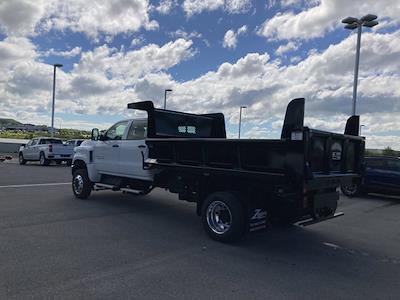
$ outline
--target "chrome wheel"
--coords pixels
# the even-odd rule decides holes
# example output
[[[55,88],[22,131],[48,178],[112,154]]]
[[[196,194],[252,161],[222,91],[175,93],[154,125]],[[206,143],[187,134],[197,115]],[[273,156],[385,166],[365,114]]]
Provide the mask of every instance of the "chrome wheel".
[[[41,155],[40,158],[40,164],[43,165],[45,164],[45,159],[44,155]]]
[[[214,201],[208,206],[207,211],[207,221],[208,225],[213,232],[217,234],[221,235],[225,233],[230,229],[232,220],[232,215],[230,210],[228,206],[224,202],[220,201]]]
[[[78,194],[78,195],[82,193],[84,186],[84,180],[82,176],[81,175],[77,175],[74,177],[73,184],[73,188],[75,193]]]
[[[21,165],[24,161],[22,154],[20,154],[19,157],[19,162]]]

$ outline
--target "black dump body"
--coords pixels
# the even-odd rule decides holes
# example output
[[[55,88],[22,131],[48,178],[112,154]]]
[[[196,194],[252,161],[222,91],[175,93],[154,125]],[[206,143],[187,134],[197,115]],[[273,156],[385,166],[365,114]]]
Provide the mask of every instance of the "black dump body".
[[[304,99],[294,99],[289,103],[282,131],[281,139],[272,140],[258,139],[226,139],[224,118],[222,114],[197,115],[158,109],[154,109],[152,102],[129,103],[128,108],[140,109],[148,112],[148,136],[146,143],[149,149],[148,158],[144,163],[148,167],[161,169],[156,178],[156,185],[167,188],[172,192],[179,193],[181,199],[196,201],[200,204],[203,198],[213,191],[232,190],[240,192],[249,210],[256,207],[260,207],[269,211],[275,216],[287,218],[293,221],[309,218],[322,219],[333,215],[336,209],[338,196],[336,189],[340,184],[346,184],[359,179],[362,169],[365,143],[363,138],[358,136],[358,116],[349,117],[344,135],[312,129],[303,126],[304,112]]]

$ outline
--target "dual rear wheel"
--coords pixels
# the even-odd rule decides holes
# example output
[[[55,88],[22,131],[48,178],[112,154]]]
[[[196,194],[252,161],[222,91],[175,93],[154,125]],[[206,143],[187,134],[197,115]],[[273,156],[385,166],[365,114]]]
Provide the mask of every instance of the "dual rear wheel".
[[[238,196],[233,193],[227,192],[216,192],[209,195],[204,201],[201,214],[203,226],[208,235],[213,239],[222,242],[234,242],[240,240],[244,235],[246,228],[246,218],[243,206]]]

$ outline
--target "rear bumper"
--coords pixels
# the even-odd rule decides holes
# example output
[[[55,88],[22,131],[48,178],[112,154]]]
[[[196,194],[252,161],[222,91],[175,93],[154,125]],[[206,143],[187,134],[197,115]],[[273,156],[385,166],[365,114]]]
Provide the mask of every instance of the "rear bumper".
[[[50,156],[49,154],[47,158],[51,160],[61,160],[59,161],[68,160],[72,160],[72,155],[57,155],[51,154]]]

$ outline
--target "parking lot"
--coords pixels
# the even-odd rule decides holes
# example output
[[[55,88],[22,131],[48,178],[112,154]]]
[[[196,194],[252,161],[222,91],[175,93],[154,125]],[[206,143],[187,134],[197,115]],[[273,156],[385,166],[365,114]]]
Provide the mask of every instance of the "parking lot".
[[[304,228],[292,227],[271,228],[266,232],[249,235],[239,244],[229,245],[215,242],[206,237],[193,204],[177,200],[176,196],[159,189],[146,196],[138,197],[117,192],[94,192],[89,200],[75,200],[70,187],[71,176],[69,166],[41,167],[32,163],[22,167],[11,161],[0,164],[0,299],[32,298],[37,299],[59,298],[72,299],[304,299],[398,299],[400,294],[400,199],[375,195],[352,199],[342,196],[339,210],[345,212],[345,216]]]

